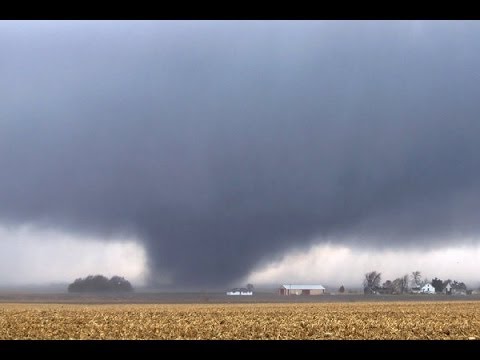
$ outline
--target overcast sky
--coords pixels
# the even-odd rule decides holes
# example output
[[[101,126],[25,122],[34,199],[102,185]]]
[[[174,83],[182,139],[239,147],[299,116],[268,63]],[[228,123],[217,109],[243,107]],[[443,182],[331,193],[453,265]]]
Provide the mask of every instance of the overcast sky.
[[[347,262],[352,273],[370,269],[370,262],[386,268],[378,271],[421,270],[422,253],[431,255],[424,271],[431,276],[437,262],[448,267],[448,277],[473,281],[478,270],[469,257],[479,247],[480,124],[478,120],[480,80],[480,23],[467,21],[51,21],[1,21],[0,26],[0,220],[0,283],[50,282],[98,272],[126,274],[141,282],[195,287],[224,286],[251,278],[263,282],[286,278],[302,280],[298,274],[318,274],[318,282],[355,282],[353,275],[328,270],[319,257]],[[440,260],[453,253],[465,259],[456,263]],[[70,261],[74,248],[78,264]],[[392,261],[378,263],[379,256]]]

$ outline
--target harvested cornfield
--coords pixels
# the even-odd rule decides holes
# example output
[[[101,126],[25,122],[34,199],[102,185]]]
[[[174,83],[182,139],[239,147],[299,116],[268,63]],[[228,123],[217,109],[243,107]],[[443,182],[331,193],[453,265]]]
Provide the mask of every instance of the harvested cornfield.
[[[267,304],[136,305],[6,304],[0,304],[0,339],[474,339],[480,339],[480,302],[462,302],[359,303]]]

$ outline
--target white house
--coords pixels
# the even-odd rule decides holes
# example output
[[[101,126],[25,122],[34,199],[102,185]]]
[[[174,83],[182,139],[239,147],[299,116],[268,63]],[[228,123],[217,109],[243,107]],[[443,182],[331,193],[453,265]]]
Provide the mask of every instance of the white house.
[[[233,296],[252,296],[254,292],[244,288],[235,288],[231,290],[227,292],[226,291],[226,295]]]
[[[435,288],[431,285],[433,284],[427,283],[420,289],[420,293],[427,294],[435,294]]]
[[[290,284],[286,285],[282,285],[279,291],[280,295],[320,295],[325,293],[325,288],[321,285],[295,285]]]

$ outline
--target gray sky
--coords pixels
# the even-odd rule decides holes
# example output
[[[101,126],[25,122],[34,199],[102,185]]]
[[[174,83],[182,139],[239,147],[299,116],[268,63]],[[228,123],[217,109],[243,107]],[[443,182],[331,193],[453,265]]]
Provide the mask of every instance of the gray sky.
[[[82,236],[48,228],[40,228],[29,225],[9,227],[0,226],[0,286],[32,285],[46,285],[70,283],[77,278],[84,277],[90,274],[102,274],[109,277],[120,274],[125,277],[137,287],[144,285],[148,275],[145,252],[142,247],[135,238],[127,237],[105,238],[100,239],[94,236]]]
[[[480,22],[325,21],[321,22],[166,21],[160,22],[14,22],[2,21],[0,27],[0,223],[14,228],[25,224],[52,229],[81,238],[107,239],[129,236],[143,246],[151,279],[166,276],[178,285],[222,285],[245,277],[254,269],[264,266],[288,253],[327,241],[359,251],[433,250],[440,247],[463,246],[464,239],[478,238],[480,155],[479,91],[480,87]]]

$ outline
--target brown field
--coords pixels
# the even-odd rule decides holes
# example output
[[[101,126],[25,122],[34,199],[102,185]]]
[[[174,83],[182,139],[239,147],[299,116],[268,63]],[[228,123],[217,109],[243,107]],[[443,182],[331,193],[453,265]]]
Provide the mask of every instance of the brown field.
[[[0,304],[0,339],[474,339],[480,339],[480,302],[461,301],[449,302],[433,302],[320,303],[272,304],[130,304],[99,305],[59,304]]]

